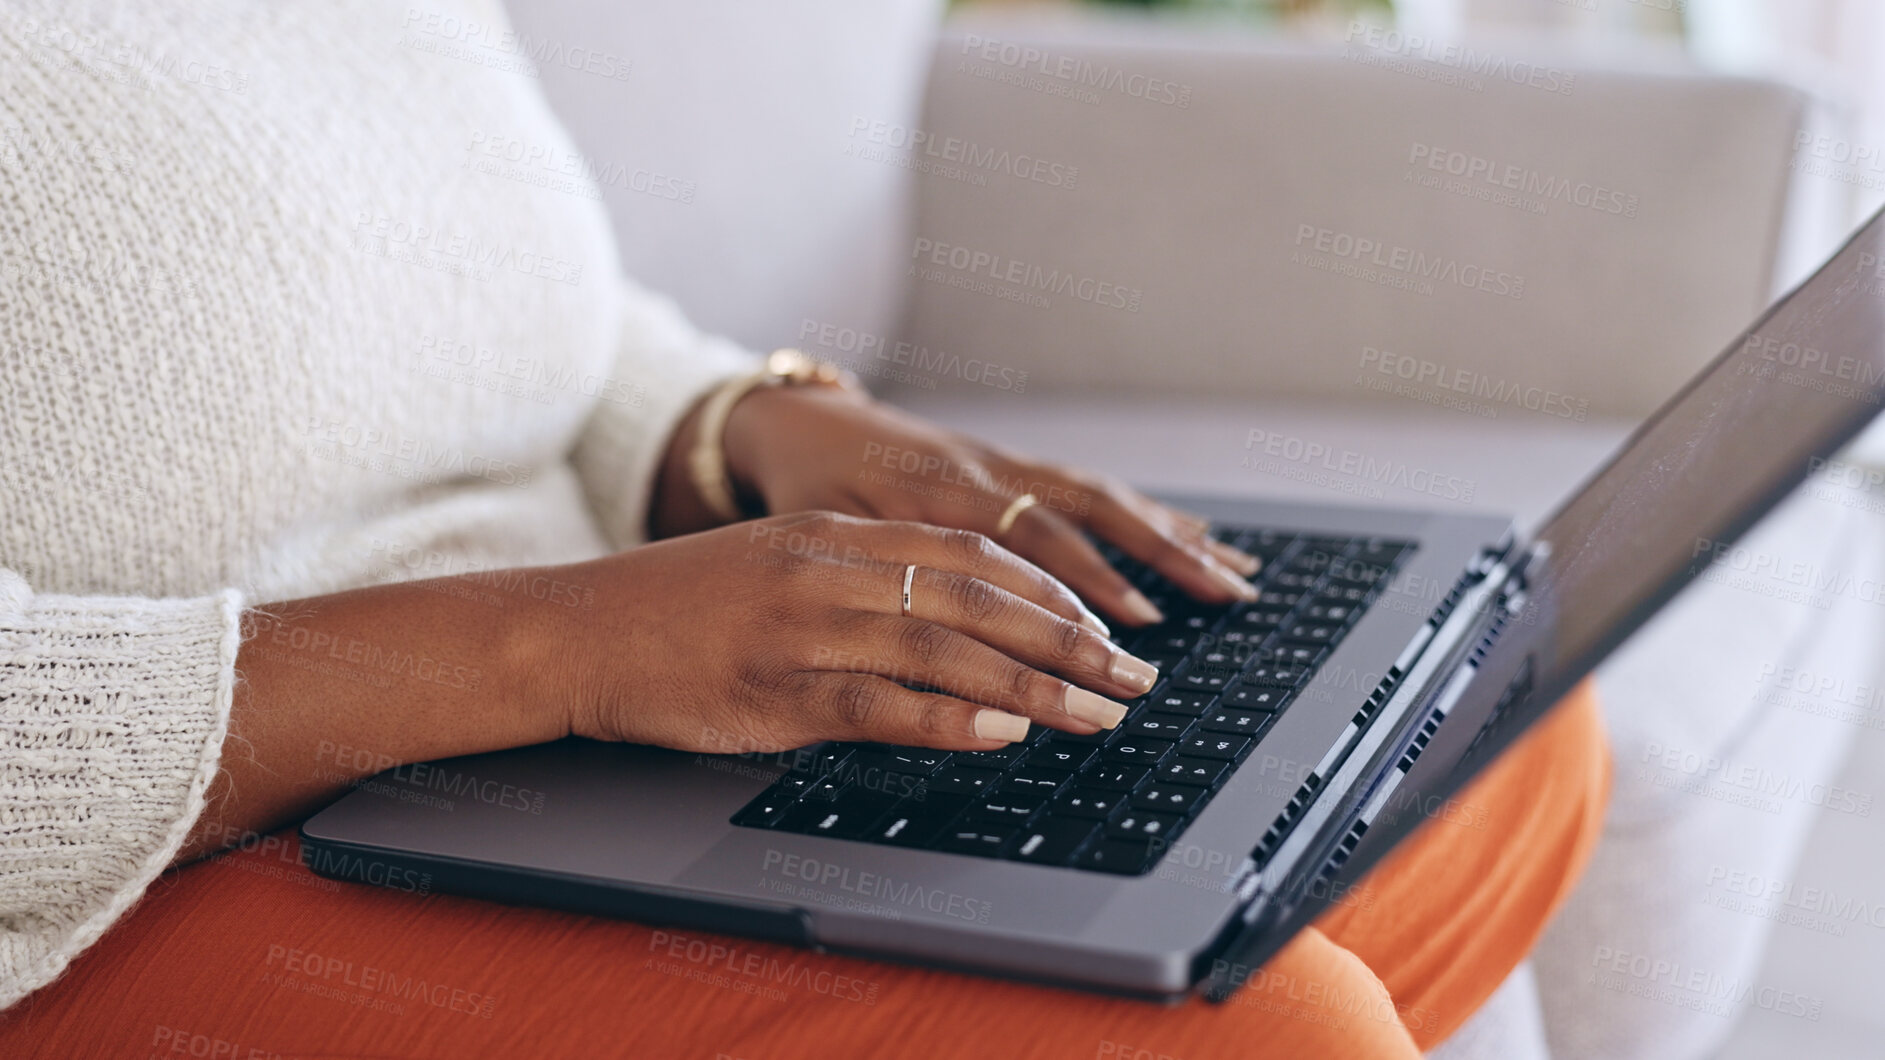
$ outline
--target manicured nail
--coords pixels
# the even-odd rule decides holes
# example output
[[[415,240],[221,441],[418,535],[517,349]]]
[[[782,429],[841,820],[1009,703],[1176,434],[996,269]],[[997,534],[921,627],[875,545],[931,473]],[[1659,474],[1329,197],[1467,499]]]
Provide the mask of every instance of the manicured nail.
[[[1099,617],[1083,607],[1080,619],[1081,624],[1102,636],[1110,638],[1112,634],[1110,630]]]
[[[1246,602],[1254,602],[1258,596],[1257,590],[1242,576],[1214,558],[1207,555],[1200,555],[1204,568],[1234,594]]]
[[[1152,664],[1122,651],[1115,651],[1110,672],[1111,678],[1116,682],[1130,687],[1141,692],[1149,691],[1157,679],[1158,669]]]
[[[1068,684],[1063,701],[1067,713],[1074,718],[1105,729],[1112,729],[1125,717],[1126,707],[1089,691]]]
[[[1261,570],[1262,563],[1258,558],[1226,545],[1217,544],[1212,548],[1213,554],[1221,561],[1247,578],[1256,574]]]
[[[1026,737],[1029,725],[1027,718],[992,709],[984,709],[977,712],[973,721],[973,731],[977,738],[1013,743]]]
[[[1138,624],[1153,624],[1164,621],[1164,615],[1143,593],[1136,589],[1130,589],[1122,600],[1122,609],[1131,620]]]

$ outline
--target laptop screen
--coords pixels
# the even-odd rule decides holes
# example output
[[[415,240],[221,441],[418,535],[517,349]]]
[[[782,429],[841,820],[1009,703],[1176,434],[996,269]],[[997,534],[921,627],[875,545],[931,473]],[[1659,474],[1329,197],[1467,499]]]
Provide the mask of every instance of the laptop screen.
[[[1611,459],[1545,523],[1535,536],[1550,547],[1539,589],[1542,614],[1556,613],[1556,633],[1540,689],[1566,687],[1593,667],[1682,587],[1719,558],[1782,600],[1842,591],[1839,571],[1813,567],[1810,557],[1757,555],[1733,545],[1738,537],[1874,418],[1885,396],[1885,215],[1875,215],[1827,265],[1776,305],[1735,344],[1646,422]]]

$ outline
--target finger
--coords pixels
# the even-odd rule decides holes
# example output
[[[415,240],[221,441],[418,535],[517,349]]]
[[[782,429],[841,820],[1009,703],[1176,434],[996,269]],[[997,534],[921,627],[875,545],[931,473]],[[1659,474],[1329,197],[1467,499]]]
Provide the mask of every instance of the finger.
[[[1067,620],[982,579],[948,572],[920,570],[913,586],[911,617],[939,623],[990,646],[1006,656],[1089,689],[1115,697],[1135,697],[1149,692],[1159,676],[1156,667],[1127,653],[1087,627]]]
[[[1150,600],[1104,558],[1085,535],[1052,510],[1038,504],[1022,512],[1004,538],[1017,553],[1043,567],[1106,614],[1134,627],[1161,622],[1164,616]]]
[[[904,564],[915,563],[921,567],[969,575],[990,582],[1057,615],[1087,626],[1104,635],[1110,635],[1104,623],[1094,616],[1072,589],[1048,572],[1008,550],[984,534],[970,530],[942,528],[915,522],[863,524],[858,530],[874,554],[897,558],[896,575],[901,578]],[[865,605],[876,611],[881,607]]]
[[[1246,578],[1254,576],[1262,570],[1261,559],[1222,542],[1210,535],[1208,527],[1193,531],[1186,525],[1180,525],[1183,538],[1204,549],[1212,556]]]
[[[859,611],[855,658],[868,671],[900,683],[922,685],[955,697],[1065,731],[1088,734],[1116,726],[1126,713],[1125,706],[1017,661],[981,641],[938,622]]]
[[[1159,506],[1128,488],[1114,483],[1107,483],[1097,490],[1086,524],[1095,534],[1117,545],[1129,555],[1147,564],[1194,598],[1211,604],[1254,600],[1258,594],[1245,576],[1227,566],[1194,540],[1187,540],[1173,521],[1159,510]]]
[[[810,699],[825,715],[826,738],[956,750],[994,750],[1027,737],[1028,720],[948,695],[914,691],[886,678],[868,673],[827,671],[817,676]]]

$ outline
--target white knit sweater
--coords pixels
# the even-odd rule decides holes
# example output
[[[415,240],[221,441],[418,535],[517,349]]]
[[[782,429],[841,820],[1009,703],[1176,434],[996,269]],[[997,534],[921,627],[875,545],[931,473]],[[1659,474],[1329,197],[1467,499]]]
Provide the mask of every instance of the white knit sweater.
[[[471,567],[571,561],[638,541],[661,443],[700,392],[751,362],[745,352],[695,333],[671,306],[623,282],[606,222],[578,157],[543,102],[497,7],[438,0],[417,7],[374,0],[96,6],[0,0],[0,1008],[49,981],[129,907],[172,858],[200,810],[226,732],[243,602],[283,599]],[[653,89],[620,82],[624,106],[654,104]]]

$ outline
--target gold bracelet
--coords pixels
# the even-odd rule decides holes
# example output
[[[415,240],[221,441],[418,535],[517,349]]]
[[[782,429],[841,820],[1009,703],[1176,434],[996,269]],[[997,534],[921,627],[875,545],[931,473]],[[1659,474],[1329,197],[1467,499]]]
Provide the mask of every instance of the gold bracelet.
[[[734,404],[756,387],[780,385],[832,385],[863,393],[854,375],[817,361],[795,349],[774,350],[761,370],[730,379],[717,386],[702,403],[696,438],[687,461],[694,488],[706,507],[722,522],[735,522],[744,517],[728,469],[724,440],[725,429]]]

